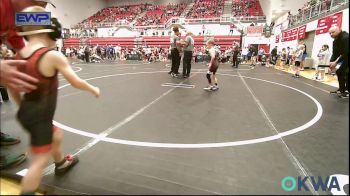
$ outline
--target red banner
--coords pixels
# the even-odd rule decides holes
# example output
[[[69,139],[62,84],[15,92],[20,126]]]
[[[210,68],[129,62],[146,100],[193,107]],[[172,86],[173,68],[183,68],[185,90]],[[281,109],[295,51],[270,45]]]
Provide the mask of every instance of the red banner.
[[[342,21],[342,12],[339,12],[339,13],[319,19],[318,22],[316,31],[316,35],[327,33],[332,26],[336,26],[341,27]]]
[[[295,29],[291,29],[282,33],[282,42],[296,40],[299,38],[299,28],[293,28]],[[304,33],[305,35],[306,25],[303,25],[305,26]]]
[[[307,25],[302,25],[304,26],[300,26],[298,30],[298,39],[300,39],[305,38],[306,26]]]
[[[286,37],[290,37],[291,35],[291,30],[288,30],[286,33]]]
[[[327,33],[329,29],[329,15],[328,17],[322,18],[318,20],[317,28],[316,31],[316,35],[323,34],[323,33]]]
[[[298,36],[298,31],[299,29],[298,28],[294,28],[293,30],[292,28],[291,39],[293,40],[297,40]]]
[[[285,32],[282,33],[283,42],[284,42],[284,38],[288,37],[287,36],[287,33]]]
[[[330,17],[329,21],[330,25],[330,27],[335,26],[341,27],[342,23],[342,12],[338,12],[340,13],[337,13]]]

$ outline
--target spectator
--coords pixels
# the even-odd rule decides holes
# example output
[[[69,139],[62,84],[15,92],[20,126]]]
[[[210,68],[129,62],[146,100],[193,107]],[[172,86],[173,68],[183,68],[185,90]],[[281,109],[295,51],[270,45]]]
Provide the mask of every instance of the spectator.
[[[304,69],[305,60],[307,56],[307,50],[306,52],[307,48],[307,47],[303,40],[301,40],[300,39],[299,44],[305,46],[302,48],[304,48],[301,64],[301,71],[305,70]]]
[[[271,61],[270,59],[271,64],[276,65],[277,57],[277,48],[279,47],[275,46],[273,50],[272,48],[271,55]]]
[[[317,56],[318,58],[318,62],[316,68],[315,80],[318,80],[323,81],[324,79],[325,71],[325,67],[327,67],[329,65],[330,61],[329,62],[330,58],[331,55],[329,51],[329,47],[327,44],[323,45]]]
[[[235,25],[234,24],[230,24],[230,29],[229,36],[231,34],[232,35],[234,31]]]
[[[280,60],[281,58],[280,65],[281,69],[284,70],[285,68],[284,67],[287,61],[287,55],[288,57],[287,53],[286,48],[283,48],[282,50]]]
[[[333,45],[333,53],[331,59],[330,67],[331,71],[336,69],[336,73],[338,78],[339,85],[339,89],[335,91],[331,92],[332,93],[339,94],[339,97],[344,98],[348,98],[349,96],[348,75],[349,71],[349,67],[348,63],[349,59],[349,43],[348,45],[349,39],[349,34],[346,32],[341,30],[340,27],[335,26],[331,28],[330,28],[329,32],[331,37],[334,38]],[[339,67],[337,67],[337,64],[339,64]]]
[[[262,57],[265,53],[265,50],[261,47],[258,52],[258,62],[262,64]]]
[[[244,47],[242,50],[243,61],[244,63],[248,60],[247,56],[249,51],[247,47]]]
[[[300,77],[300,69],[302,58],[304,51],[305,50],[304,45],[299,45],[297,50],[294,55],[295,59],[295,75],[293,75],[293,77],[298,78]]]

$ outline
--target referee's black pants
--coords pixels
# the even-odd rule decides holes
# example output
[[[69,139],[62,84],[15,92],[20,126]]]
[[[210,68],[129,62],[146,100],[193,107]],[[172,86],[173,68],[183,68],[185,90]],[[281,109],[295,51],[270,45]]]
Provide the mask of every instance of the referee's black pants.
[[[339,91],[343,93],[347,90],[349,91],[348,81],[348,77],[349,69],[348,65],[344,63],[340,67],[336,72],[339,84]]]
[[[177,48],[175,48],[171,50],[171,54],[172,62],[171,69],[172,73],[177,74],[178,74],[178,72],[180,64],[180,56],[179,52]]]
[[[189,76],[191,71],[191,63],[193,52],[194,51],[184,51],[183,64],[183,75],[185,76]]]
[[[84,52],[85,56],[85,59],[86,63],[89,63],[90,60],[89,57],[90,56],[89,52]]]

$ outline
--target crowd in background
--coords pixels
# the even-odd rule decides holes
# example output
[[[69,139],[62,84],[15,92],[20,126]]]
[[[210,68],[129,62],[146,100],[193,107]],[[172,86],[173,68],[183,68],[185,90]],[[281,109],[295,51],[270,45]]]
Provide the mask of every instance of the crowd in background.
[[[224,6],[224,0],[196,0],[190,11],[187,13],[186,18],[208,18],[219,17],[223,14]]]
[[[232,5],[232,14],[234,17],[243,16],[263,16],[263,12],[259,2],[257,1],[259,0],[233,0]]]
[[[108,45],[102,46],[98,45],[88,45],[76,47],[72,47],[62,48],[61,51],[64,55],[71,58],[80,59],[81,61],[97,63],[103,62],[107,60],[112,61],[119,60],[123,61],[128,59],[130,55],[134,55],[138,56],[137,60],[141,60],[150,62],[161,61],[165,61],[168,59],[169,49],[166,48],[145,46],[136,46],[132,48],[121,47],[120,45],[112,46],[114,45]]]
[[[86,28],[91,27],[96,24],[106,22],[125,21],[130,22],[134,20],[136,16],[140,14],[144,11],[153,9],[151,4],[139,4],[137,5],[130,5],[111,7],[105,8],[99,11],[93,15],[79,23],[78,23],[77,27],[81,27]]]
[[[129,47],[129,48],[118,45],[96,45],[88,45],[76,47],[64,47],[60,50],[65,56],[82,60],[82,61],[99,63],[107,60],[119,60],[123,61],[128,59],[128,55],[139,55],[141,60],[151,62],[161,61],[161,62],[169,60],[169,55],[171,55],[169,48],[165,48],[145,45],[141,46]],[[193,57],[203,55],[207,55],[207,51],[205,46],[194,46]],[[221,49],[220,46],[217,46],[221,53],[220,53],[222,60],[228,56],[232,56],[231,52],[232,53],[234,46]]]
[[[113,23],[117,22],[119,24],[128,24],[136,19],[136,25],[141,26],[156,25],[160,25],[165,23],[169,18],[173,17],[180,16],[185,9],[188,4],[182,3],[178,4],[172,3],[165,5],[155,5],[147,3],[145,4],[130,5],[122,6],[118,6],[105,8],[99,11],[93,15],[79,23],[74,27],[75,29],[82,28],[92,28],[104,24]],[[138,17],[144,12],[145,12],[144,16]]]
[[[166,5],[153,5],[148,7],[150,8],[146,10],[148,10],[143,17],[138,18],[136,23],[138,27],[139,26],[159,25],[163,25],[166,21],[172,17],[177,17],[181,15],[181,14],[185,9],[187,5],[187,4],[182,3],[180,4],[169,4],[165,6]]]

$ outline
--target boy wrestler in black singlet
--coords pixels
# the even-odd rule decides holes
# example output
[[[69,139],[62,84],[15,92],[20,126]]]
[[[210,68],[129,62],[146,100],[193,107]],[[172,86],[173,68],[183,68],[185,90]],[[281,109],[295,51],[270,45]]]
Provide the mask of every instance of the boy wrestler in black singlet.
[[[32,158],[28,171],[21,181],[21,194],[33,194],[36,190],[41,182],[43,169],[47,166],[50,157],[53,157],[55,164],[55,175],[62,175],[78,162],[78,158],[72,155],[64,156],[61,144],[63,135],[59,129],[53,126],[52,122],[56,108],[58,87],[58,72],[60,72],[73,87],[93,93],[97,98],[100,94],[99,88],[95,87],[80,79],[74,72],[70,66],[68,61],[64,55],[57,51],[53,50],[56,44],[55,40],[60,38],[61,34],[61,26],[56,18],[51,18],[51,26],[22,26],[19,34],[25,36],[29,43],[18,54],[17,59],[26,59],[28,63],[24,66],[18,67],[19,70],[39,80],[37,85],[37,89],[23,95],[23,97],[18,93],[10,89],[14,99],[19,106],[19,110],[17,114],[18,119],[21,125],[29,132],[30,138]],[[23,12],[48,12],[43,8],[35,6],[23,9]]]
[[[207,48],[209,52],[210,60],[209,64],[208,65],[208,70],[206,75],[208,82],[209,85],[208,86],[203,89],[205,90],[214,91],[219,89],[218,85],[218,81],[216,77],[216,73],[219,66],[219,54],[214,47],[215,45],[215,41],[212,39],[207,42]],[[213,83],[212,83],[214,80],[214,86]]]

